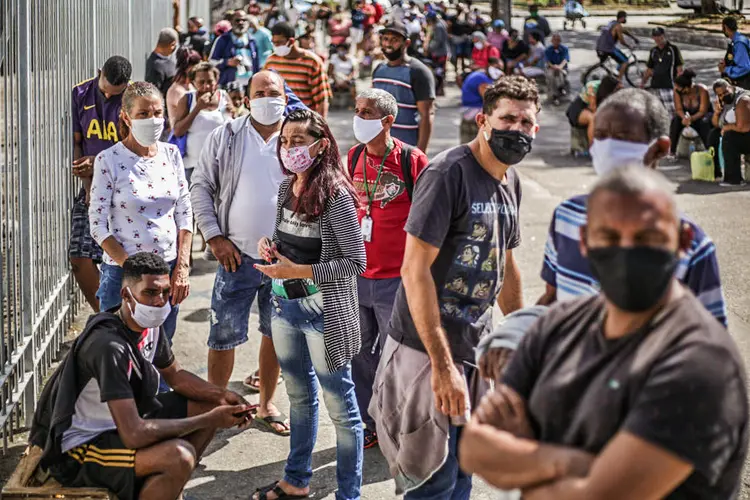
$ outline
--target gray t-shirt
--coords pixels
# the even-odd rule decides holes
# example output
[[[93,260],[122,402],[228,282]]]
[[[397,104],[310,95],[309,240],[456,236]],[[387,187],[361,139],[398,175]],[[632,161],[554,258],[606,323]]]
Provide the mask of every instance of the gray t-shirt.
[[[438,19],[435,24],[432,31],[432,36],[430,40],[429,49],[430,54],[434,57],[442,57],[448,55],[449,49],[449,42],[447,28],[445,24],[442,20]]]
[[[558,303],[535,324],[522,340],[504,375],[503,382],[512,388],[527,402],[529,420],[540,442],[565,445],[598,455],[619,431],[624,430],[677,456],[693,465],[694,472],[666,498],[691,500],[735,498],[748,445],[748,407],[744,366],[732,337],[688,290],[684,297],[669,304],[645,327],[619,339],[606,339],[603,335],[604,301],[600,295]]]
[[[482,328],[477,322],[495,300],[502,286],[506,249],[513,249],[520,244],[519,208],[521,197],[520,182],[513,166],[507,170],[505,183],[497,181],[477,162],[468,146],[462,145],[443,152],[433,160],[418,178],[411,210],[405,228],[408,233],[440,249],[431,271],[437,289],[442,323],[447,333],[454,361],[474,361],[474,353]],[[415,349],[425,351],[409,311],[405,292],[402,285],[397,293],[390,325],[391,337]]]

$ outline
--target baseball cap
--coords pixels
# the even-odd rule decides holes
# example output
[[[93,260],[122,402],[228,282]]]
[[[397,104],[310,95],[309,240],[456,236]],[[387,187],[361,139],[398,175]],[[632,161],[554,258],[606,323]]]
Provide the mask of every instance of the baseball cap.
[[[504,28],[505,26],[505,24],[503,20],[501,19],[497,19],[493,21],[492,26],[495,28]]]
[[[651,33],[651,36],[662,36],[666,34],[665,30],[661,27],[657,27],[653,29]]]
[[[405,26],[402,22],[398,21],[392,21],[387,24],[381,29],[380,33],[383,34],[389,32],[400,35],[406,39],[408,39],[408,34]]]

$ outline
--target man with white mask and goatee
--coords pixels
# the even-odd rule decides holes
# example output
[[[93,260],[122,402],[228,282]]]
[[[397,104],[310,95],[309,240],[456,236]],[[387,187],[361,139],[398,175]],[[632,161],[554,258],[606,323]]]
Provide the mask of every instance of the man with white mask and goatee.
[[[212,296],[208,362],[208,381],[220,387],[226,387],[234,369],[234,349],[248,340],[249,315],[252,304],[257,296],[262,338],[259,356],[259,370],[245,381],[245,386],[260,392],[260,404],[256,421],[278,435],[289,435],[289,422],[271,402],[281,373],[271,337],[270,280],[254,268],[254,264],[262,262],[257,252],[258,239],[272,232],[275,219],[278,188],[283,179],[277,153],[277,142],[288,100],[282,77],[273,71],[264,70],[254,74],[250,81],[245,99],[251,115],[236,119],[214,130],[204,146],[192,179],[191,194],[195,216],[199,229],[219,262]]]
[[[597,110],[594,120],[594,140],[590,149],[594,170],[601,177],[616,169],[636,163],[655,170],[660,159],[670,152],[669,117],[658,97],[639,89],[626,89],[613,94]],[[537,303],[548,305],[559,300],[598,293],[599,285],[597,279],[593,277],[587,259],[581,254],[580,228],[586,224],[586,211],[587,195],[579,195],[566,200],[555,208],[550,226],[541,275],[546,284],[546,290]],[[695,295],[711,314],[726,326],[726,310],[720,278],[715,245],[699,226],[683,215],[682,222],[683,230],[691,231],[693,235],[691,247],[681,258],[676,275]]]
[[[387,91],[380,89],[368,89],[359,94],[356,100],[353,128],[355,137],[359,143],[349,151],[347,165],[360,201],[358,213],[367,255],[367,269],[358,279],[359,308],[362,337],[362,348],[352,362],[352,370],[358,404],[365,424],[364,443],[365,450],[378,443],[374,422],[367,412],[372,393],[372,387],[382,348],[387,336],[385,332],[390,318],[396,292],[401,282],[400,271],[403,260],[406,238],[404,227],[410,210],[414,183],[428,162],[427,156],[420,150],[392,137],[390,132],[398,111],[397,99]]]

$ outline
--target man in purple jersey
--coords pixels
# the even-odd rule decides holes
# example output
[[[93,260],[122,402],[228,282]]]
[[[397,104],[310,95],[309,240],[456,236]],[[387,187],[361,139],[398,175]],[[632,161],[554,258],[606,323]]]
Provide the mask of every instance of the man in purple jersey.
[[[120,140],[118,127],[122,93],[126,88],[131,77],[132,69],[130,62],[122,56],[112,56],[105,63],[97,77],[86,80],[73,87],[72,96],[72,115],[74,147],[73,152],[73,174],[82,180],[83,187],[75,199],[72,211],[71,232],[69,255],[73,273],[87,301],[95,311],[99,312],[99,305],[96,293],[99,287],[99,273],[97,265],[101,261],[102,250],[93,239],[90,233],[88,214],[88,199],[93,173],[94,158],[97,154],[113,145]]]

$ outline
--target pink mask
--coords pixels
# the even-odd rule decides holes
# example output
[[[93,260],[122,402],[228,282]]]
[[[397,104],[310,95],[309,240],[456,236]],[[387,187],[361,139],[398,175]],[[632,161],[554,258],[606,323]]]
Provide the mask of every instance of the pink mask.
[[[316,160],[312,157],[310,155],[309,149],[319,141],[317,141],[307,146],[300,146],[287,149],[283,147],[280,148],[280,159],[284,167],[291,172],[297,174],[304,172],[310,168]]]

